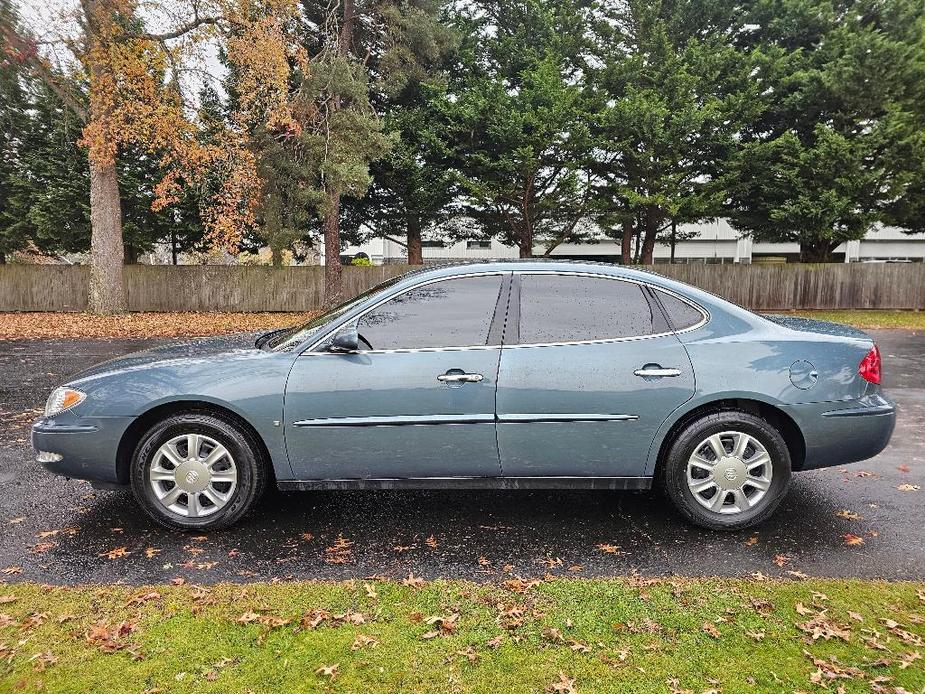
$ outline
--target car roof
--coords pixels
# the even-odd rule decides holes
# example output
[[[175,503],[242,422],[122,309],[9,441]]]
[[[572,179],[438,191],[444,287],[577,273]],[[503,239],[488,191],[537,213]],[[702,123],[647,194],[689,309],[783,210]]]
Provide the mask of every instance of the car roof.
[[[545,272],[588,273],[631,279],[687,293],[693,288],[665,277],[656,272],[603,262],[550,259],[501,259],[503,260],[459,262],[425,267],[400,275],[401,285],[405,285],[405,281],[418,282],[422,279],[443,277],[461,274],[473,274],[485,272],[508,272],[513,271],[528,272],[532,271]]]

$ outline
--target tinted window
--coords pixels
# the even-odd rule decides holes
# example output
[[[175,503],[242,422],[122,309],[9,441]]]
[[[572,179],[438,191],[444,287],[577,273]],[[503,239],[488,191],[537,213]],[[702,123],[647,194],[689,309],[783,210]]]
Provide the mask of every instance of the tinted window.
[[[697,324],[703,320],[703,316],[700,311],[683,301],[674,296],[660,290],[656,290],[658,297],[666,311],[672,326],[674,330],[682,330]]]
[[[363,316],[358,323],[358,332],[373,349],[381,350],[485,345],[502,283],[500,274],[440,281],[407,292],[387,302]],[[360,348],[367,348],[362,342]]]
[[[632,283],[608,279],[562,275],[521,275],[520,344],[579,341],[637,336],[653,334],[653,311],[641,287]]]

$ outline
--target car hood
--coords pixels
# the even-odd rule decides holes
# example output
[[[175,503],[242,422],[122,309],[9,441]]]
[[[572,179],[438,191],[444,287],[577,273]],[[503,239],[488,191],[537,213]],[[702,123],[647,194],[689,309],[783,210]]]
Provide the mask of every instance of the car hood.
[[[90,378],[106,373],[130,371],[161,363],[207,358],[215,355],[239,352],[256,352],[255,341],[263,333],[257,332],[249,332],[216,337],[202,338],[168,344],[132,353],[113,359],[99,363],[69,378],[70,383]]]
[[[775,315],[768,314],[763,317],[777,324],[792,330],[841,337],[871,340],[870,336],[857,328],[837,323],[795,316]]]

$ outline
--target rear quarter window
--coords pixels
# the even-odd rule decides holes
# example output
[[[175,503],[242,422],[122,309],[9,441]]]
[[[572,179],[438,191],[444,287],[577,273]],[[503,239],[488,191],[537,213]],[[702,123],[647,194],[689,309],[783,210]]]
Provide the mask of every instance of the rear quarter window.
[[[654,290],[666,312],[671,326],[676,331],[687,329],[698,324],[704,319],[704,315],[700,311],[689,304],[666,292],[659,290]]]

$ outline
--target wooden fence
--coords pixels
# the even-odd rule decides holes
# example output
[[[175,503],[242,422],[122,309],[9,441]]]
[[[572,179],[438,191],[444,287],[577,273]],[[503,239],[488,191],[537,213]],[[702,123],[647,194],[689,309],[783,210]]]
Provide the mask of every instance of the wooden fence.
[[[764,310],[799,309],[925,309],[925,264],[854,264],[818,265],[657,265],[654,271],[701,288],[749,308]],[[323,267],[155,266],[133,265],[125,268],[129,310],[137,311],[309,311],[319,309],[323,297]],[[86,309],[88,268],[81,266],[0,265],[0,311],[80,311]],[[345,294],[351,297],[384,280],[408,270],[408,265],[344,267]]]

